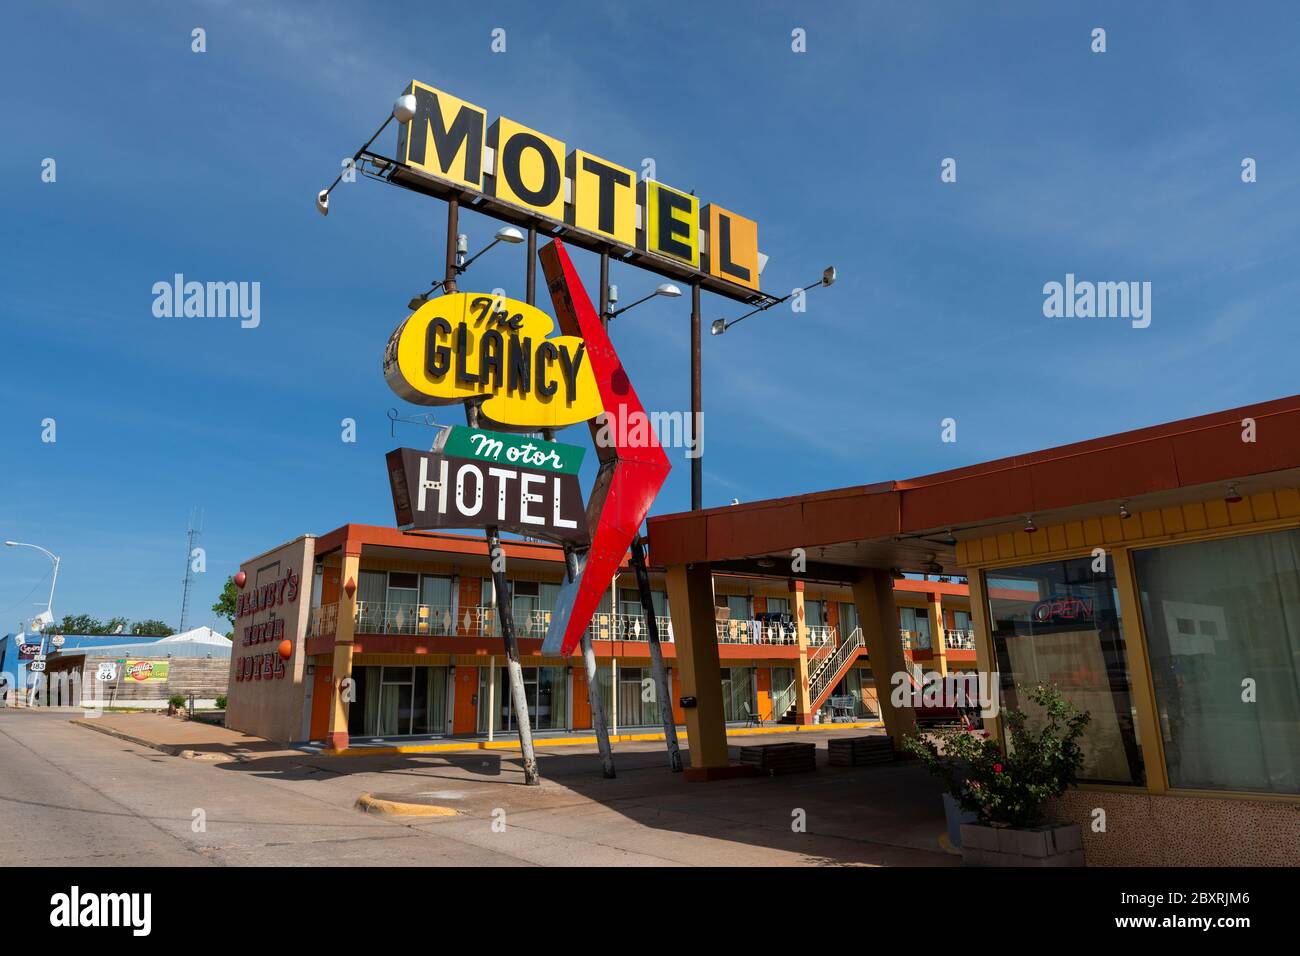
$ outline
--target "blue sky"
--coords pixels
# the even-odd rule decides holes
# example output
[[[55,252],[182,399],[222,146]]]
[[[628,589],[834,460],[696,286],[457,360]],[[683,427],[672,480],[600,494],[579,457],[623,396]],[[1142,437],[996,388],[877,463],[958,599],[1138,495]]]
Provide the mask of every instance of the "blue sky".
[[[1296,121],[1300,19],[1292,3],[1116,3],[497,3],[383,9],[340,3],[27,3],[7,5],[0,37],[3,235],[0,536],[39,543],[64,556],[55,612],[178,620],[189,511],[204,509],[208,572],[198,578],[191,623],[211,623],[207,608],[238,561],[304,532],[322,533],[347,521],[392,523],[383,452],[428,441],[425,430],[405,425],[392,439],[386,409],[403,408],[380,374],[382,347],[442,258],[443,205],[372,181],[341,185],[327,220],[311,202],[413,77],[632,168],[653,156],[661,180],[759,220],[765,289],[782,294],[836,265],[840,282],[810,295],[806,314],[774,309],[704,343],[705,506],[919,474],[1296,393],[1300,125]],[[689,408],[689,303],[656,299],[616,322],[614,340],[648,409]],[[1071,272],[1083,279],[1152,282],[1152,324],[1044,318],[1042,286]],[[180,272],[193,279],[261,282],[261,326],[242,330],[234,319],[154,318],[151,286]],[[35,551],[0,550],[0,633],[34,612],[48,563]],[[523,249],[503,246],[478,262],[461,286],[522,292]],[[679,450],[656,513],[689,508],[689,465]],[[616,265],[613,278],[627,303],[660,280]],[[467,215],[461,223],[477,249],[497,224]],[[705,321],[740,314],[737,305],[705,295]],[[958,182],[940,183],[942,158],[957,159]],[[957,419],[958,442],[940,442],[940,420]],[[1258,183],[1241,183],[1242,158],[1257,159]],[[1090,52],[1092,28],[1107,29],[1107,53]],[[596,258],[575,252],[594,294]],[[342,418],[357,419],[357,443],[340,441]],[[207,30],[207,53],[190,52],[193,28]],[[506,30],[507,53],[490,52],[492,29]],[[807,30],[807,53],[791,52],[793,28]],[[57,183],[41,182],[43,158],[57,160]],[[57,420],[57,442],[41,442],[43,418]]]

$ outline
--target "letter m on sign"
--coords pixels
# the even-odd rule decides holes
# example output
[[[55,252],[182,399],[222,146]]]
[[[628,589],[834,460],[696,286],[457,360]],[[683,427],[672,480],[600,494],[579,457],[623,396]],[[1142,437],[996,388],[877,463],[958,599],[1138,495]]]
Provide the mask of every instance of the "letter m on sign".
[[[397,161],[422,170],[440,179],[477,190],[482,190],[483,153],[487,114],[485,110],[413,80],[406,91],[416,97],[416,111],[410,123],[398,127]]]

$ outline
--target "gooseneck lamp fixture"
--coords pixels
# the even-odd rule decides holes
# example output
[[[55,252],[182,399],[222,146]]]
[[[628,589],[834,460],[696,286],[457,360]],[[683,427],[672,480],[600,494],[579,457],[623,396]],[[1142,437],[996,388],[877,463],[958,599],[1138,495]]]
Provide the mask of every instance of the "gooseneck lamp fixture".
[[[743,315],[733,320],[718,319],[713,322],[710,329],[712,335],[722,335],[731,327],[751,316],[781,304],[798,294],[822,286],[830,286],[836,281],[837,275],[834,266],[828,266],[823,272],[820,280],[808,287],[794,290],[785,296],[778,299],[773,299]]]
[[[407,93],[401,96],[396,100],[388,116],[380,127],[353,156],[351,162],[327,188],[320,191],[316,198],[316,208],[322,216],[328,216],[331,191],[341,182],[348,168],[355,168],[356,163],[362,155],[387,127],[394,118],[402,125],[408,124],[414,116],[417,106],[415,95]]]
[[[605,316],[606,320],[611,320],[621,314],[652,298],[660,296],[671,298],[681,297],[682,292],[679,287],[670,283],[664,283],[657,286],[652,292],[622,308],[608,311]],[[617,301],[617,286],[610,286],[611,292],[610,303]]]
[[[496,232],[493,240],[477,253],[468,259],[463,258],[468,251],[469,238],[463,234],[457,235],[457,263],[455,267],[457,277],[462,274],[479,258],[498,243],[519,244],[523,242],[525,237],[520,230],[508,226],[500,229]],[[408,302],[408,308],[415,310],[421,307],[435,292],[444,287],[446,279],[435,282],[430,289],[415,296]]]

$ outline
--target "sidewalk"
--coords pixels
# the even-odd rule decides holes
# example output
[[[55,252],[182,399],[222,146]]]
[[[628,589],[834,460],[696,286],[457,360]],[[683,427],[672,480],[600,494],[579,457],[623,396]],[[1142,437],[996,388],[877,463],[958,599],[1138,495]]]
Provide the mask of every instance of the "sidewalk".
[[[255,757],[290,754],[296,751],[266,740],[199,720],[188,720],[155,713],[104,713],[96,717],[84,717],[72,720],[72,724],[173,755],[206,760],[230,759],[245,760]]]

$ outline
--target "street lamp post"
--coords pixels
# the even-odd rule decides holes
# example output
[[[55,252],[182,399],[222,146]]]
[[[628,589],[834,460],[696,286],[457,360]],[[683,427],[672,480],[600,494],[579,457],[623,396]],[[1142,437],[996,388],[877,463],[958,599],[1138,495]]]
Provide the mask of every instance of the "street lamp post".
[[[53,566],[53,577],[45,614],[49,619],[48,623],[53,622],[52,605],[61,558],[50,551],[37,545],[9,540],[5,540],[4,545],[11,547],[25,547],[32,548],[41,552],[51,559]]]
[[[40,551],[52,560],[53,568],[53,578],[45,612],[37,618],[42,621],[39,656],[44,660],[46,638],[44,633],[45,627],[54,620],[52,609],[52,604],[61,558],[41,546],[28,543],[7,540],[3,543],[9,547],[27,547]]]

